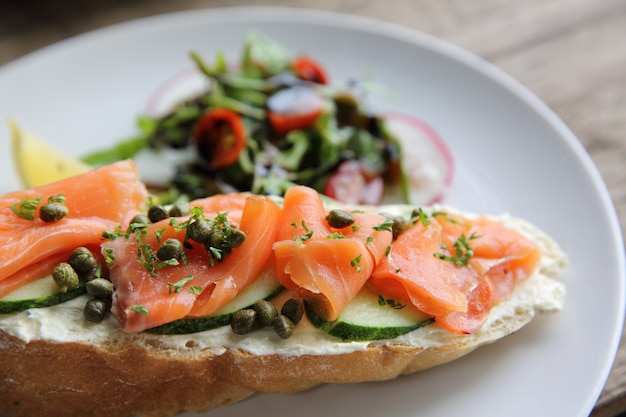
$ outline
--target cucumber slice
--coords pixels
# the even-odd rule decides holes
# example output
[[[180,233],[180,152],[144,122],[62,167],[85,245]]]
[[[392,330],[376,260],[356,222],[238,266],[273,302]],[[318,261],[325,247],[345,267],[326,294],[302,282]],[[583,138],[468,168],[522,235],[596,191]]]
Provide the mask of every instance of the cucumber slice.
[[[63,293],[50,276],[45,277],[24,285],[1,298],[0,299],[0,314],[10,314],[17,313],[32,308],[41,308],[59,304],[82,295],[86,292],[84,284],[82,284],[78,287]]]
[[[245,289],[233,300],[226,304],[210,316],[201,318],[184,318],[146,330],[146,332],[165,335],[194,333],[216,328],[230,324],[233,315],[239,310],[251,307],[256,301],[273,297],[279,293],[284,289],[278,281],[273,273],[265,273],[252,283]]]
[[[309,303],[305,303],[305,310],[308,318],[315,327],[328,334],[342,339],[346,341],[358,341],[392,339],[434,322],[433,318],[408,305],[404,306],[393,301],[386,299],[368,288],[363,288],[342,312],[338,319],[333,321],[327,321],[314,312]]]

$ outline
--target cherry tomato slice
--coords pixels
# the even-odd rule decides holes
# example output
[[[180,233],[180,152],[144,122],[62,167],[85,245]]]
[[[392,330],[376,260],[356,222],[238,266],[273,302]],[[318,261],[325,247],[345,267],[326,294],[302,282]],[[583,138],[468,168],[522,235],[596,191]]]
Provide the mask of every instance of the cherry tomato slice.
[[[351,204],[365,204],[376,205],[381,203],[383,197],[384,185],[382,177],[368,169],[361,163],[354,160],[350,160],[342,163],[336,172],[331,175],[325,186],[324,193],[328,196],[341,202]]]
[[[246,138],[245,127],[239,115],[231,110],[223,108],[215,108],[208,111],[200,118],[195,127],[193,134],[197,150],[212,169],[219,169],[235,163],[238,159],[241,152],[245,148]]]
[[[325,71],[320,64],[311,58],[303,56],[295,59],[292,63],[292,68],[297,77],[303,80],[325,85],[328,84],[328,77]]]
[[[285,89],[279,91],[269,98],[267,103],[268,111],[267,115],[270,123],[274,131],[279,134],[285,134],[293,130],[305,129],[313,126],[321,114],[323,109],[323,100],[317,92],[311,88],[304,86],[297,86]]]

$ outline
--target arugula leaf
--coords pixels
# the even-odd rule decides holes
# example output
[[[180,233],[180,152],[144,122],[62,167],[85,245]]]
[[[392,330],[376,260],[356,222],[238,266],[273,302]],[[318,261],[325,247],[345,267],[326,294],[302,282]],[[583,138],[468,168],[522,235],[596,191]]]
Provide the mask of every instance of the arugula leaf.
[[[287,69],[291,61],[290,55],[284,48],[269,37],[257,31],[253,30],[249,32],[245,45],[241,61],[242,67],[242,72],[247,76],[259,78],[277,74]]]
[[[306,132],[299,130],[288,132],[285,142],[292,146],[278,154],[276,163],[289,171],[297,171],[302,164],[303,158],[309,149],[311,143]]]
[[[147,142],[147,137],[138,137],[117,144],[111,148],[98,151],[89,154],[81,158],[83,162],[89,165],[94,166],[106,165],[121,160],[133,158],[136,154],[146,146]]]

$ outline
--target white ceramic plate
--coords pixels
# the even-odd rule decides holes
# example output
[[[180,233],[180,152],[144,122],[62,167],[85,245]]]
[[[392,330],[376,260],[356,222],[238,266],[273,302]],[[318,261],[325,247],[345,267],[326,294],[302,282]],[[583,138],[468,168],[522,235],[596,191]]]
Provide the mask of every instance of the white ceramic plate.
[[[587,416],[600,393],[614,358],[622,327],[624,300],[622,240],[612,204],[601,178],[580,143],[545,105],[514,81],[480,59],[446,43],[406,29],[362,18],[301,10],[241,8],[187,12],[150,18],[106,28],[53,45],[0,68],[0,119],[15,118],[21,125],[78,156],[100,144],[107,144],[135,133],[135,118],[146,109],[147,99],[169,78],[192,65],[187,53],[194,48],[209,59],[219,48],[235,60],[248,29],[255,28],[267,33],[292,51],[309,53],[324,63],[334,80],[369,77],[398,94],[380,97],[377,103],[383,109],[412,114],[428,122],[451,147],[456,164],[456,175],[445,202],[466,210],[496,213],[507,211],[528,219],[552,235],[570,256],[571,264],[564,276],[568,289],[565,308],[560,315],[541,317],[523,330],[451,364],[388,382],[340,386],[327,385],[305,393],[290,395],[257,395],[242,403],[207,413],[213,416],[269,415],[284,416],[356,415],[361,416]],[[8,129],[0,129],[0,192],[18,187],[8,155]]]

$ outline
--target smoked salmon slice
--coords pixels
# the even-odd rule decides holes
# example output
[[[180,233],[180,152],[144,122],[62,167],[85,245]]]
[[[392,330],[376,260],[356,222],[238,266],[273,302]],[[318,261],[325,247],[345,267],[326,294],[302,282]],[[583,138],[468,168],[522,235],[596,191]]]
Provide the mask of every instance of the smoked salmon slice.
[[[70,254],[64,252],[49,257],[41,261],[28,266],[22,269],[12,276],[9,276],[0,283],[0,298],[1,298],[20,287],[48,275],[58,264],[67,260]]]
[[[516,283],[530,276],[537,267],[541,256],[540,247],[520,234],[486,217],[466,218],[439,212],[422,222],[417,222],[394,241],[389,254],[373,272],[370,283],[381,292],[400,300],[406,300],[420,310],[435,317],[436,322],[453,333],[472,333],[479,329],[484,323],[492,306],[507,298],[511,293]]]
[[[35,265],[43,266],[48,259],[70,251],[80,246],[99,246],[102,239],[102,232],[112,228],[137,213],[147,197],[145,186],[141,183],[134,163],[130,161],[122,161],[50,184],[25,191],[13,192],[0,197],[0,245],[2,252],[0,259],[0,294],[8,292],[9,285],[3,282],[11,278],[11,289],[19,282],[35,279],[37,274],[46,275],[42,268],[38,269]],[[47,223],[38,218],[39,208],[50,198],[58,198],[63,197],[63,202],[69,210],[69,215],[57,221]],[[28,200],[33,204],[33,220],[22,218],[17,214]],[[20,279],[19,274],[24,270],[26,275]]]
[[[209,219],[220,218],[230,226],[245,232],[245,241],[225,256],[221,262],[214,260],[204,246],[195,242],[187,242],[193,247],[185,249],[186,261],[152,270],[146,267],[145,259],[138,255],[142,251],[152,253],[157,252],[160,242],[174,237],[184,242],[186,230],[170,223],[169,218],[146,226],[144,235],[137,238],[137,232],[127,237],[118,237],[102,244],[103,255],[109,257],[109,276],[116,289],[111,310],[127,332],[138,332],[183,318],[208,316],[232,299],[259,275],[271,258],[273,243],[276,237],[281,210],[278,205],[266,197],[243,194],[232,194],[206,198],[192,203],[192,207],[202,207],[202,217]],[[177,225],[182,223],[184,218],[176,218]]]
[[[328,213],[318,193],[313,189],[303,186],[294,186],[286,192],[283,205],[283,214],[277,240],[273,247],[276,260],[276,271],[278,279],[282,285],[294,291],[309,303],[320,316],[328,320],[335,320],[343,309],[363,286],[384,255],[392,240],[392,233],[390,228],[385,217],[375,213],[351,212],[356,221],[351,225],[341,228],[332,228],[326,219]]]

